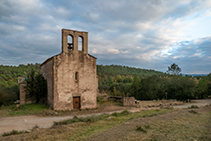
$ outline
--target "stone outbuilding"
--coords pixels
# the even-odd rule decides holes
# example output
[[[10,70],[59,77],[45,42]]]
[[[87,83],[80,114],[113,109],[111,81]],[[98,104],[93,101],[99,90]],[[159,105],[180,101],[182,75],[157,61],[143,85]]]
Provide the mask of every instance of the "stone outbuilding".
[[[62,110],[83,109],[89,109],[96,108],[97,104],[96,99],[98,91],[98,80],[96,68],[96,58],[88,53],[88,32],[77,31],[65,29],[62,29],[62,51],[61,53],[50,58],[45,61],[41,64],[41,70],[44,76],[47,81],[48,95],[48,104],[52,109],[57,110]],[[81,47],[78,46],[81,45]]]

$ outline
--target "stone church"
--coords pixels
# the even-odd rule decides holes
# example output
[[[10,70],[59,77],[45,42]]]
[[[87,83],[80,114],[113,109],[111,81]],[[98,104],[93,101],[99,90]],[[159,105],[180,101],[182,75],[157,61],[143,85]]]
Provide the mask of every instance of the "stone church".
[[[61,53],[50,58],[45,61],[41,64],[41,70],[44,76],[47,81],[48,95],[48,104],[52,109],[57,110],[87,109],[96,108],[97,105],[96,100],[98,89],[98,79],[96,69],[96,58],[88,53],[88,32],[77,31],[65,29],[62,29],[62,51]],[[79,44],[81,44],[81,48],[79,48]]]

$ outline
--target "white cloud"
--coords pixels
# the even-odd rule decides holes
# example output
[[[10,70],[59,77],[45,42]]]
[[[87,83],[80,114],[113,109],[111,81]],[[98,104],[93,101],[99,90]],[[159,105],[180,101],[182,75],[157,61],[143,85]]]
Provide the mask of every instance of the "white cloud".
[[[107,49],[109,53],[115,54],[119,54],[121,52],[117,49]]]

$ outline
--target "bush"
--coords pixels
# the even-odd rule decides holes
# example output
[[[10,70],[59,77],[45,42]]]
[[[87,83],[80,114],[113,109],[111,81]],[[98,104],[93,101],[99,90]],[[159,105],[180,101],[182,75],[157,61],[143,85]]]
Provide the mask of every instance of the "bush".
[[[12,131],[8,133],[5,133],[1,136],[5,137],[4,136],[16,135],[16,134],[29,133],[26,131],[20,131],[12,130]]]
[[[190,113],[195,114],[199,114],[197,113],[199,112],[192,110],[190,111],[188,112]]]
[[[188,108],[200,108],[196,105],[190,105],[192,106]]]
[[[27,99],[31,99],[31,100],[36,102],[37,103],[41,103],[39,102],[46,104],[47,98],[47,82],[41,73],[35,74],[35,71],[33,70],[32,69],[30,73],[29,73],[27,78],[26,81],[27,84],[25,88],[26,88],[26,93],[27,91],[28,95]]]
[[[122,111],[124,112],[119,113],[115,112],[112,114],[110,115],[117,117],[126,115],[130,114],[130,112],[126,110]]]
[[[139,131],[143,132],[144,133],[148,132],[140,126],[137,126],[136,130]]]
[[[86,117],[82,118],[84,117],[79,118],[76,116],[75,116],[71,119],[65,120],[58,122],[54,122],[54,125],[67,125],[72,123],[81,122],[95,122],[103,118],[104,117],[106,116],[104,115],[100,115],[98,116],[94,116]]]
[[[14,103],[18,98],[19,100],[19,87],[16,83],[16,85],[9,86],[3,85],[1,83],[0,88],[0,106],[5,105],[5,106],[9,105],[14,104]]]

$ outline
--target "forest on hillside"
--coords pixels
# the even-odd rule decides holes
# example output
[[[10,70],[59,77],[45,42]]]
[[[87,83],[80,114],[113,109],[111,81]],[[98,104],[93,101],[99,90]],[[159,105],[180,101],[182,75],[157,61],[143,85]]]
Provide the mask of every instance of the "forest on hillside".
[[[159,72],[159,71],[143,69],[117,65],[97,65],[98,84],[99,88],[99,92],[104,93],[104,92],[115,96],[133,96],[137,99],[141,100],[164,99],[174,99],[183,100],[189,98],[189,99],[200,98],[207,98],[211,93],[211,73],[207,76],[199,76],[195,77],[178,75],[167,73]],[[40,68],[40,64],[36,63],[37,64],[29,64],[25,65],[21,64],[18,66],[8,66],[0,65],[0,105],[4,104],[4,105],[12,103],[19,98],[19,86],[17,82],[19,76],[23,76],[25,78],[29,77],[32,69],[34,72],[33,76],[40,76],[41,70]],[[42,78],[38,77],[36,78]]]

